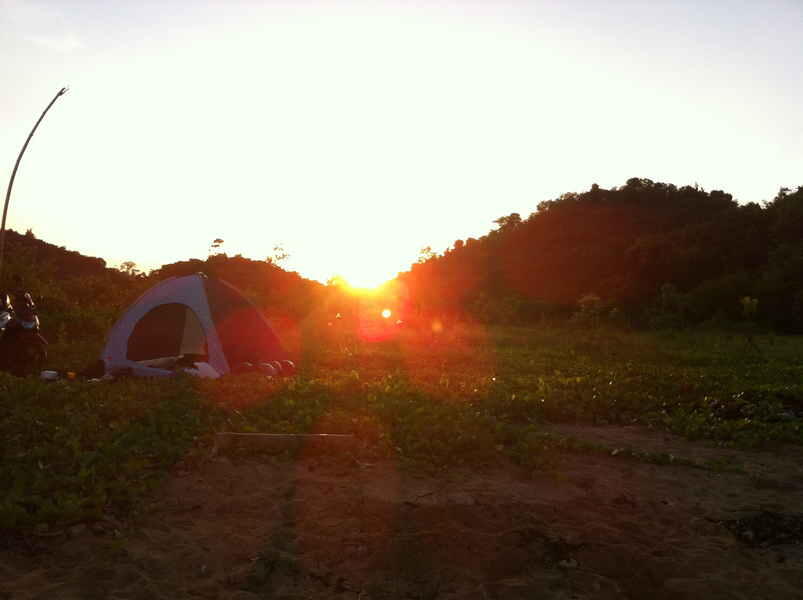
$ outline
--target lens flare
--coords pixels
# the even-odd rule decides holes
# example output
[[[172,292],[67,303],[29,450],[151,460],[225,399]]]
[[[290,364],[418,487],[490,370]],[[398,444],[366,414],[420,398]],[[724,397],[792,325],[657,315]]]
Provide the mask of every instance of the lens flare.
[[[385,309],[382,310],[381,315],[384,319],[388,319],[391,315],[392,313],[390,309],[385,308]]]

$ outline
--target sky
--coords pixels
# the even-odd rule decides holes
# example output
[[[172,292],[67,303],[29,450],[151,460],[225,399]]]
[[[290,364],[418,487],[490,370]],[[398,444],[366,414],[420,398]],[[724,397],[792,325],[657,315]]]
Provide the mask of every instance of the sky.
[[[321,282],[338,273],[355,285],[374,285],[408,268],[425,245],[440,253],[458,239],[485,235],[499,216],[532,213],[540,202],[592,186],[621,186],[630,176],[727,191],[742,203],[772,200],[779,188],[803,186],[803,36],[803,2],[796,0],[741,1],[465,0],[457,2],[373,1],[180,1],[0,0],[0,170],[4,184],[31,126],[60,86],[71,90],[55,104],[31,142],[15,182],[7,226],[115,264],[132,259],[144,269],[208,254],[212,239],[223,238],[225,252],[263,260],[280,244],[290,256],[284,266]]]

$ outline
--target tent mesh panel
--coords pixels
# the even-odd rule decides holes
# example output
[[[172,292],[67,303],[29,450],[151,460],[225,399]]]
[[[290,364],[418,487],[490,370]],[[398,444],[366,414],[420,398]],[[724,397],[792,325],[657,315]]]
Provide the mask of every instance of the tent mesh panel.
[[[253,304],[248,301],[236,288],[222,281],[211,278],[205,281],[210,310],[227,360],[232,368],[244,362],[256,362],[282,359],[286,357],[285,353],[278,338],[266,320]]]
[[[155,307],[147,313],[137,322],[127,342],[127,359],[139,361],[190,354],[207,355],[206,341],[202,326],[196,315],[188,306],[178,303],[169,303]]]

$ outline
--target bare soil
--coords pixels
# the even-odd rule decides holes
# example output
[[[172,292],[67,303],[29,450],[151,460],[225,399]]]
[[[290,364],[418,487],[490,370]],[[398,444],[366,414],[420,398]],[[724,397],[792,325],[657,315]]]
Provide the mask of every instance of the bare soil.
[[[581,454],[563,456],[557,469],[539,473],[504,464],[478,469],[453,469],[435,474],[416,473],[394,462],[344,454],[327,456],[307,451],[292,459],[268,456],[218,456],[179,466],[141,513],[129,520],[78,525],[27,548],[17,545],[0,551],[0,598],[231,599],[283,598],[556,599],[803,598],[803,544],[751,543],[751,536],[735,535],[732,523],[758,514],[803,512],[803,448],[756,452],[722,449],[638,428],[563,426],[554,430],[609,446],[672,453],[706,467],[652,464],[619,455]]]

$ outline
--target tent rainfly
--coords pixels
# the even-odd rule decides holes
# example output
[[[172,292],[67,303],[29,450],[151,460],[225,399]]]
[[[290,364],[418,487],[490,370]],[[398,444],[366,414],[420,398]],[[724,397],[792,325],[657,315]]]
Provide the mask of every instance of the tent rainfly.
[[[166,279],[149,289],[132,304],[110,330],[102,356],[106,374],[128,373],[138,376],[170,376],[183,369],[195,374],[214,377],[233,372],[261,369],[271,374],[292,371],[292,366],[278,338],[262,314],[230,283],[201,274]]]

